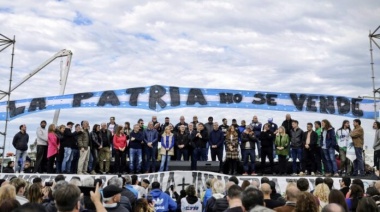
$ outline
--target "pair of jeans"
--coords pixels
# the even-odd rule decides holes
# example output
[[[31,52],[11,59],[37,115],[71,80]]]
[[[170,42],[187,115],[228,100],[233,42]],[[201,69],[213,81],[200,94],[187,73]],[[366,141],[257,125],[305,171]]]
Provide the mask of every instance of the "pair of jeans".
[[[145,149],[146,157],[146,166],[145,170],[146,172],[150,172],[150,169],[153,172],[157,171],[156,170],[156,163],[157,159],[156,156],[157,150],[157,146],[154,146],[150,147],[146,145]]]
[[[206,150],[206,148],[194,148],[193,150],[191,164],[191,170],[197,170],[197,161],[203,161],[203,155],[205,154]]]
[[[188,161],[189,157],[188,154],[188,150],[185,148],[179,149],[181,148],[177,148],[176,157],[177,157],[177,161],[181,161],[182,159],[182,155],[183,157],[183,161]]]
[[[292,167],[293,173],[297,173],[302,170],[302,148],[292,148],[291,151],[292,163]],[[299,169],[297,163],[297,162],[297,158],[299,161]]]
[[[356,158],[356,160],[354,166],[354,174],[362,175],[366,174],[364,172],[364,168],[363,153],[363,149],[358,147],[354,147]]]
[[[64,147],[64,156],[62,162],[62,166],[61,170],[63,173],[68,172],[72,171],[71,170],[71,169],[72,149],[69,147]]]
[[[34,165],[34,172],[42,173],[47,172],[47,166],[46,168],[47,160],[47,152],[48,148],[47,145],[37,145],[37,150],[36,161]]]
[[[161,156],[161,162],[159,171],[161,172],[164,171],[168,171],[168,165],[171,158],[171,156],[169,155],[165,155],[165,154]]]
[[[126,166],[126,150],[122,151],[118,150],[115,150],[115,165],[114,172],[117,173],[121,173],[125,172]],[[132,165],[132,162],[131,163]]]
[[[331,147],[327,149],[322,149],[323,151],[323,157],[325,158],[326,164],[325,169],[325,173],[330,173],[332,174],[337,173],[337,165],[335,157],[335,149],[332,147]]]
[[[98,148],[95,148],[95,147],[91,149],[92,162],[91,171],[92,173],[92,171],[96,171],[99,163],[99,157]]]
[[[138,149],[130,148],[130,152],[129,150],[130,156],[130,162],[129,166],[131,174],[133,172],[139,173],[141,171],[142,159],[142,149]]]
[[[16,155],[15,168],[15,172],[16,174],[19,170],[19,172],[23,172],[24,168],[24,164],[26,159],[27,154],[27,150],[23,151],[21,150],[16,150]],[[18,162],[20,158],[22,158],[21,167],[20,167]]]
[[[256,161],[255,154],[255,149],[242,149],[243,164],[244,172],[248,172],[249,170],[248,163],[248,159],[250,159],[251,172],[255,172],[255,159]]]
[[[216,161],[216,158],[217,156],[219,163],[220,161],[219,166],[219,172],[222,172],[223,170],[223,148],[211,148],[211,157],[212,161]]]

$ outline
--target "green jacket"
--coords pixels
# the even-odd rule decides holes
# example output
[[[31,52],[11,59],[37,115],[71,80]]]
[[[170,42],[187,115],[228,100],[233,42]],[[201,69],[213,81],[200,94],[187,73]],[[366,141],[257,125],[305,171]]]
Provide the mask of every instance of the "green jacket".
[[[284,136],[277,135],[275,139],[276,154],[278,155],[282,155],[286,156],[289,155],[289,137],[286,133]],[[282,150],[278,150],[277,147],[284,147],[284,149]]]

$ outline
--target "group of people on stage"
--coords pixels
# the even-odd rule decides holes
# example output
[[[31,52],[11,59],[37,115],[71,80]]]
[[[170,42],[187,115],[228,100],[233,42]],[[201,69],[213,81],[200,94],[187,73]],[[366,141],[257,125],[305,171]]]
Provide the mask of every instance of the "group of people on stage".
[[[64,125],[57,126],[53,124],[47,125],[46,121],[41,121],[40,126],[36,131],[37,155],[34,172],[91,174],[102,173],[148,173],[158,171],[155,166],[157,159],[161,157],[161,163],[159,171],[167,171],[171,160],[191,160],[191,170],[197,170],[197,161],[207,161],[209,152],[213,161],[220,161],[219,172],[223,172],[223,157],[230,174],[237,174],[238,162],[243,161],[243,175],[256,175],[257,171],[255,166],[256,154],[256,147],[261,163],[261,172],[265,172],[267,158],[269,162],[270,174],[287,174],[286,166],[288,158],[292,159],[292,175],[319,175],[323,173],[328,176],[343,174],[348,174],[349,163],[346,154],[348,148],[354,148],[356,156],[353,175],[364,175],[363,147],[364,141],[364,132],[359,119],[354,119],[352,130],[348,120],[344,120],[341,127],[336,130],[327,119],[311,123],[307,123],[306,130],[301,129],[297,120],[292,119],[288,113],[285,119],[279,128],[270,117],[267,123],[262,124],[255,115],[249,124],[242,120],[240,126],[234,118],[230,126],[224,117],[221,124],[214,122],[213,117],[209,117],[206,123],[200,123],[195,115],[192,122],[186,123],[183,115],[176,125],[171,124],[169,117],[165,117],[164,123],[160,124],[154,115],[145,127],[144,122],[141,118],[132,127],[129,121],[119,126],[115,121],[115,117],[111,117],[108,123],[95,124],[90,129],[90,124],[85,120],[79,124],[75,124],[71,121]],[[20,125],[20,131],[14,136],[13,145],[16,150],[16,157],[24,162],[27,154],[29,137],[26,131],[26,125]],[[375,151],[374,158],[375,164],[379,169],[380,147],[380,123],[376,121],[372,127],[376,130],[374,146]],[[23,172],[23,166],[15,163],[15,172]],[[278,155],[279,169],[274,169],[274,158]],[[335,153],[339,153],[340,167],[337,166]],[[111,156],[115,159],[113,170],[110,167]],[[125,166],[129,159],[129,167]]]

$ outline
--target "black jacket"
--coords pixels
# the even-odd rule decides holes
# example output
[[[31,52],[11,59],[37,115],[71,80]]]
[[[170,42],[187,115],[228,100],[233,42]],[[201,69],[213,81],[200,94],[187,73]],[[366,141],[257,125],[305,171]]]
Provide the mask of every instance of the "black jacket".
[[[299,128],[295,129],[297,130],[292,129],[291,131],[291,135],[290,138],[291,136],[290,146],[293,148],[301,148],[302,146],[302,140],[303,134],[303,130],[302,130]]]
[[[208,133],[206,129],[203,130],[199,132],[197,130],[194,135],[193,141],[192,141],[194,146],[192,147],[197,148],[206,148],[206,145],[208,141]],[[195,135],[198,133],[200,133],[200,134],[202,138],[201,138]]]
[[[16,150],[26,151],[28,148],[29,135],[25,132],[26,133],[21,133],[21,131],[14,136],[12,144]]]
[[[213,208],[213,212],[222,212],[229,208],[229,205],[226,197],[222,198],[216,200],[214,205]]]
[[[275,137],[275,136],[271,130],[264,131],[262,131],[260,135],[260,139],[262,148],[273,148],[273,141]]]
[[[189,144],[189,137],[188,133],[185,132],[182,134],[179,132],[174,135],[175,139],[175,144],[176,146],[180,145],[184,145],[184,148],[187,148]]]
[[[70,128],[65,128],[64,133],[64,135],[60,142],[61,142],[60,145],[61,145],[60,148],[65,147],[75,148],[77,146],[76,142],[76,136],[83,132],[80,131],[79,133],[77,132],[72,132]]]
[[[255,142],[257,142],[257,138],[256,138],[254,133],[251,135],[247,133],[246,132],[245,130],[241,135],[241,149],[245,149],[246,143],[249,142],[250,144],[251,149],[255,149]]]
[[[310,149],[314,149],[316,147],[317,143],[318,136],[316,132],[314,131],[312,131],[310,135],[310,143],[309,145]],[[306,131],[303,133],[302,140],[302,145],[305,146],[306,144],[306,142],[308,131]]]

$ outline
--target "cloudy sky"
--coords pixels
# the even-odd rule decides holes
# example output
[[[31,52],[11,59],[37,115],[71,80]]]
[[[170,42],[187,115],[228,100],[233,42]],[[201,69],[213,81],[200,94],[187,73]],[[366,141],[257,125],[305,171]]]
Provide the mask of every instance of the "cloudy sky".
[[[255,90],[278,92],[318,93],[353,97],[371,95],[372,89],[368,33],[380,26],[380,0],[350,1],[258,1],[248,0],[214,1],[107,1],[101,4],[94,1],[1,1],[0,6],[0,33],[10,37],[16,36],[13,84],[17,83],[26,75],[63,48],[73,51],[72,62],[65,93],[118,89],[158,84],[171,86]],[[206,121],[209,114],[219,121],[224,117],[228,118],[230,123],[232,118],[250,121],[255,113],[263,123],[271,116],[280,125],[286,113],[260,110],[183,108],[158,113],[150,111],[134,109],[62,109],[59,123],[87,119],[92,124],[107,121],[110,116],[115,116],[118,123],[128,121],[135,123],[140,117],[147,121],[156,114],[161,122],[165,116],[170,116],[173,123],[177,123],[182,113],[189,122],[193,115],[198,115],[200,121]],[[56,59],[39,73],[12,93],[12,100],[28,98],[59,95],[60,59]],[[42,118],[51,123],[54,111],[47,111],[15,119],[8,124],[7,150],[11,151],[10,143],[20,124],[26,123],[33,142],[36,128]],[[306,123],[325,118],[330,119],[335,127],[339,128],[344,118],[339,116],[304,113],[291,113],[292,117],[299,120],[301,128],[305,129]],[[0,90],[7,90],[11,49],[0,52]],[[373,139],[372,120],[363,120],[366,133],[366,143],[371,150]],[[374,47],[375,72],[380,71],[380,50]],[[4,122],[0,122],[0,132],[4,127]],[[380,85],[377,72],[375,82]]]

